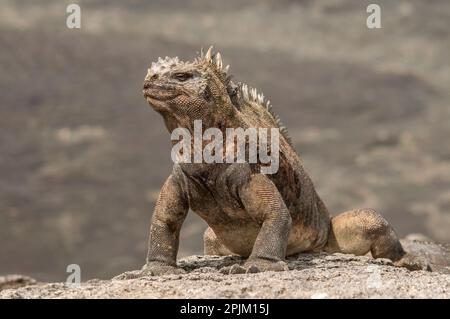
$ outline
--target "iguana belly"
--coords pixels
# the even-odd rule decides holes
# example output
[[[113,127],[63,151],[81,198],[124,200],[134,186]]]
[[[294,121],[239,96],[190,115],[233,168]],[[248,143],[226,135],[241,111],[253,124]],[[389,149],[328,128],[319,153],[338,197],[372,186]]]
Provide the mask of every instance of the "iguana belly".
[[[242,220],[235,220],[231,223],[224,224],[220,224],[215,223],[210,220],[205,220],[211,228],[212,228],[218,239],[225,247],[235,254],[245,257],[251,256],[250,255],[261,227],[261,225],[250,219],[244,219]],[[313,251],[324,246],[328,237],[328,228],[325,224],[323,227],[310,226],[306,226],[300,223],[296,223],[292,227],[289,233],[286,256],[307,251]]]

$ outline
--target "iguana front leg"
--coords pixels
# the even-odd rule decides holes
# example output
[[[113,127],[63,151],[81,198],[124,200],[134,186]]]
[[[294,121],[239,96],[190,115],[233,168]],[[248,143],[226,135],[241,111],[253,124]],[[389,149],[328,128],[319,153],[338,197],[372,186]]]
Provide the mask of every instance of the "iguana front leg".
[[[288,238],[292,222],[290,214],[278,190],[271,180],[262,174],[253,174],[250,178],[239,190],[240,199],[246,210],[261,226],[253,247],[252,252],[248,259],[242,267],[238,265],[234,265],[228,269],[224,269],[223,273],[227,271],[231,273],[255,272],[268,271],[279,271],[288,270],[287,264],[284,262]]]
[[[149,275],[158,275],[174,273],[183,273],[184,271],[176,266],[176,260],[179,243],[179,235],[182,224],[188,212],[188,202],[182,189],[175,176],[171,175],[164,184],[159,195],[151,222],[148,253],[146,263],[141,271],[135,271],[127,272],[115,278],[126,279]]]
[[[166,181],[162,188],[158,198],[152,219],[150,229],[149,246],[146,264],[143,268],[144,272],[156,275],[167,273],[179,273],[183,270],[176,267],[176,260],[179,244],[179,235],[182,224],[187,214],[189,208],[187,199],[179,183],[172,174]]]

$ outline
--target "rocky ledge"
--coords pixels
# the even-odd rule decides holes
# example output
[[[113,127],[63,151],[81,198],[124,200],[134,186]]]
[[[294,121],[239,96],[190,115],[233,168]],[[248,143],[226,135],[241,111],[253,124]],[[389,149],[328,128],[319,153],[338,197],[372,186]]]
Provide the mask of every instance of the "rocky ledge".
[[[249,274],[224,275],[218,270],[223,267],[242,262],[240,258],[232,256],[223,257],[215,256],[193,256],[179,260],[179,265],[188,272],[182,275],[168,275],[156,277],[142,277],[134,279],[121,279],[120,275],[110,280],[90,280],[77,286],[68,286],[63,283],[39,283],[29,277],[13,276],[0,277],[0,298],[450,298],[450,255],[448,247],[431,243],[409,240],[402,243],[410,250],[418,251],[429,260],[430,266],[428,270],[414,271],[393,267],[391,261],[384,259],[373,259],[367,256],[358,256],[339,254],[303,254],[288,260],[290,270],[283,272],[269,272]]]

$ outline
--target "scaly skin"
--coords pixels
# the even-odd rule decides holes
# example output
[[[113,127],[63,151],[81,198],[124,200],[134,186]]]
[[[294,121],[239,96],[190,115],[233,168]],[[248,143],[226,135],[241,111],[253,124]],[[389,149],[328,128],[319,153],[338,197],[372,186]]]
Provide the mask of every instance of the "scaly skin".
[[[242,84],[234,84],[223,67],[220,54],[212,55],[211,50],[191,62],[182,62],[175,58],[160,59],[149,68],[144,83],[144,95],[147,101],[163,118],[170,133],[177,127],[187,128],[193,136],[194,120],[202,120],[203,130],[214,127],[220,129],[225,137],[225,128],[280,128],[280,160],[279,169],[275,174],[265,175],[260,173],[260,163],[213,164],[201,163],[183,163],[175,164],[159,195],[151,225],[147,262],[140,274],[156,275],[182,272],[176,265],[180,230],[189,208],[203,218],[209,226],[204,236],[205,254],[237,254],[248,258],[243,266],[237,265],[221,270],[226,273],[237,273],[288,270],[284,260],[286,256],[308,251],[340,252],[361,255],[371,252],[374,258],[382,257],[391,259],[398,265],[414,269],[420,267],[403,249],[394,231],[382,217],[371,209],[361,209],[344,213],[333,218],[316,192],[312,182],[304,170],[299,157],[290,142],[286,132],[262,95]]]

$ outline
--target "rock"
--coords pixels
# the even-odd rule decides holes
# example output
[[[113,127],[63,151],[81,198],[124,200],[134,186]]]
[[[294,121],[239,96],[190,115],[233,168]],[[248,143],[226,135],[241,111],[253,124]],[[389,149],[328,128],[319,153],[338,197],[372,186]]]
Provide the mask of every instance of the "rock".
[[[445,273],[450,274],[450,245],[446,244],[440,244],[433,242],[429,239],[422,235],[418,234],[408,235],[405,239],[404,238],[401,242],[405,250],[411,253],[416,256],[419,256],[425,260],[428,265],[429,271],[437,271]]]
[[[418,242],[422,241],[423,242],[432,242],[432,240],[428,237],[420,233],[414,233],[407,235],[405,238],[405,240]]]
[[[412,272],[402,268],[393,267],[389,260],[381,259],[376,260],[366,256],[318,253],[316,254],[303,254],[288,260],[289,271],[234,275],[224,275],[220,273],[219,268],[236,263],[241,263],[243,259],[233,256],[192,256],[179,260],[179,265],[188,272],[182,275],[168,275],[157,277],[143,277],[131,279],[91,280],[76,286],[68,286],[63,283],[52,283],[41,285],[35,285],[0,291],[0,298],[450,298],[450,275],[442,272],[416,271]]]
[[[0,291],[6,289],[13,289],[26,286],[33,285],[37,284],[37,281],[33,278],[21,275],[8,275],[6,276],[0,276]]]
[[[385,259],[374,259],[369,256],[357,256],[345,254],[331,254],[321,253],[301,254],[287,259],[290,271],[278,272],[268,272],[252,274],[224,275],[219,270],[224,267],[242,263],[245,259],[235,256],[192,256],[179,260],[178,265],[185,270],[187,274],[168,275],[156,277],[138,277],[119,275],[110,280],[93,279],[78,285],[67,285],[63,283],[37,283],[34,279],[19,275],[0,277],[0,298],[311,298],[315,299],[326,298],[450,298],[450,245],[433,243],[423,236],[413,235],[401,240],[405,250],[426,260],[429,271],[409,271],[404,268],[394,267],[392,261]]]

